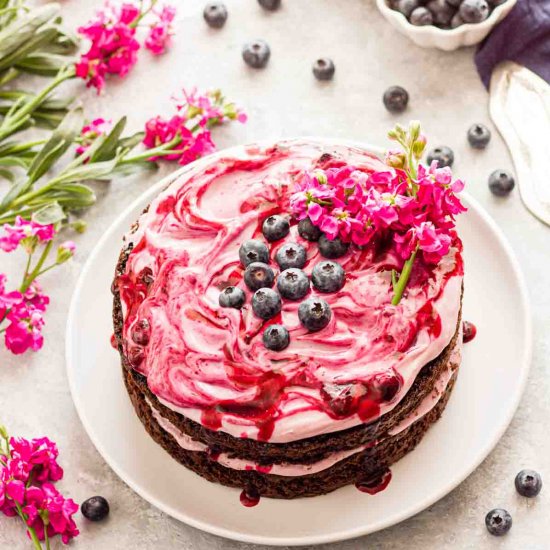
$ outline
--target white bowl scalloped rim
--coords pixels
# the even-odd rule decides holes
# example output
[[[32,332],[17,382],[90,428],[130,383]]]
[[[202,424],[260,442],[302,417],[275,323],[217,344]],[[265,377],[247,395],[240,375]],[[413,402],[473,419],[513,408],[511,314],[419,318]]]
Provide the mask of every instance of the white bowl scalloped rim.
[[[506,17],[518,0],[508,0],[494,9],[485,21],[475,24],[466,24],[454,29],[443,29],[433,26],[417,26],[410,24],[404,15],[388,6],[388,0],[376,0],[377,7],[390,24],[401,33],[408,36],[416,45],[427,48],[436,48],[448,51],[455,50],[462,47],[474,45],[482,41],[496,25]]]
[[[110,285],[122,238],[144,207],[174,178],[172,174],[148,190],[123,212],[101,238],[82,271],[73,296],[67,321],[66,354],[69,383],[76,408],[86,431],[99,452],[119,477],[146,500],[171,516],[202,530],[221,536],[250,543],[277,545],[312,545],[343,540],[371,533],[402,521],[425,509],[454,489],[483,461],[504,433],[519,403],[529,370],[532,344],[531,318],[525,283],[519,265],[498,227],[475,200],[464,194],[469,210],[459,222],[459,230],[465,244],[466,268],[464,314],[478,326],[478,337],[465,347],[462,367],[455,389],[443,416],[430,430],[416,449],[392,467],[393,478],[388,488],[375,496],[364,495],[350,485],[324,496],[290,501],[263,499],[255,508],[246,508],[239,504],[239,491],[208,482],[177,463],[148,436],[134,412],[122,381],[118,355],[110,346],[112,300]],[[380,149],[348,141],[305,138],[328,146],[335,143],[362,147],[378,153]],[[197,162],[208,162],[233,150],[227,149]],[[487,273],[499,273],[488,283]],[[184,173],[189,165],[177,172]]]

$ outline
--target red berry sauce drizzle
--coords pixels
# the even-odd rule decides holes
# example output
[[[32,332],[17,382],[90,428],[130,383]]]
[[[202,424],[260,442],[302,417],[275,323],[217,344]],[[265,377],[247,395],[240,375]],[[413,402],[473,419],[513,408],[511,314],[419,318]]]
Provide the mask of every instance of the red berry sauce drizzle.
[[[390,482],[392,478],[391,469],[387,468],[376,473],[370,477],[366,479],[357,481],[355,485],[358,490],[369,494],[374,495],[386,489]]]
[[[477,329],[475,325],[472,323],[464,320],[463,325],[463,343],[467,343],[471,341],[475,338],[477,333]]]
[[[254,507],[259,503],[260,499],[260,495],[258,491],[252,487],[250,487],[243,490],[240,495],[240,501],[243,506],[248,507]]]

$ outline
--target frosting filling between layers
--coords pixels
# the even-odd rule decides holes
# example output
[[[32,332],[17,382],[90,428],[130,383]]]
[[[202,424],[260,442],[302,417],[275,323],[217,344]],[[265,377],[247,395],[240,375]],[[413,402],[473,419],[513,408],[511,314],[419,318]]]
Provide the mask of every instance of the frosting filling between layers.
[[[157,197],[141,217],[136,231],[127,237],[134,247],[126,263],[125,273],[118,282],[124,316],[123,334],[125,351],[133,367],[147,378],[148,386],[161,403],[208,428],[247,438],[282,443],[342,430],[373,420],[392,410],[407,393],[422,368],[441,354],[454,335],[459,314],[462,283],[461,243],[457,237],[449,254],[433,271],[420,273],[417,282],[412,278],[406,295],[398,307],[391,306],[390,271],[401,267],[400,260],[389,250],[355,250],[338,260],[347,272],[346,284],[339,292],[323,296],[334,312],[330,324],[318,333],[308,333],[297,321],[298,302],[284,301],[280,317],[273,319],[289,329],[292,344],[282,352],[271,352],[262,345],[263,321],[254,316],[250,307],[251,292],[243,285],[237,250],[244,240],[258,236],[261,220],[271,214],[288,212],[288,197],[292,190],[292,175],[311,166],[323,151],[322,146],[290,141],[286,146],[264,150],[249,148],[232,158],[204,162],[189,170]],[[387,169],[379,160],[357,149],[334,147],[346,161],[366,172]],[[230,283],[244,289],[248,301],[242,311],[218,307],[219,291]],[[308,275],[320,257],[316,245],[300,238],[294,225],[288,237],[272,245],[272,258],[278,247],[293,240],[307,248],[308,261],[304,269]],[[138,322],[146,318],[151,328],[145,345],[133,336]],[[380,398],[389,379],[396,391],[388,399]],[[361,405],[352,411],[346,408],[351,397]]]
[[[294,477],[316,473],[329,468],[341,461],[379,443],[382,439],[350,450],[336,452],[315,463],[305,464],[282,463],[265,466],[240,458],[230,456],[226,453],[220,453],[212,456],[212,460],[228,468],[238,470],[254,470],[266,474]],[[415,422],[419,420],[434,408],[444,394],[451,379],[460,362],[460,357],[455,355],[448,368],[443,372],[436,382],[434,388],[421,402],[417,408],[413,411],[394,428],[388,432],[388,436],[395,436],[408,428]],[[154,417],[161,427],[175,439],[179,446],[188,451],[201,452],[209,452],[209,447],[205,444],[192,438],[180,430],[169,420],[162,416],[156,408],[146,399],[148,405],[151,409]],[[460,353],[458,344],[456,350]]]

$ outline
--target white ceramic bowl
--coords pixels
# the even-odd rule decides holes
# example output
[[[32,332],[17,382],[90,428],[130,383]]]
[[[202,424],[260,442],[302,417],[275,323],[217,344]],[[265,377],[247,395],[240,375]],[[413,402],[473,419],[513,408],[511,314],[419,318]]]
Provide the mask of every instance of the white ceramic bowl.
[[[417,45],[426,48],[437,48],[448,51],[455,50],[461,47],[474,45],[482,41],[497,24],[511,11],[517,0],[509,0],[494,9],[490,15],[485,21],[475,24],[465,24],[457,28],[447,30],[432,26],[415,26],[409,23],[403,14],[390,8],[388,0],[376,0],[379,9],[383,15],[398,31],[407,36]]]

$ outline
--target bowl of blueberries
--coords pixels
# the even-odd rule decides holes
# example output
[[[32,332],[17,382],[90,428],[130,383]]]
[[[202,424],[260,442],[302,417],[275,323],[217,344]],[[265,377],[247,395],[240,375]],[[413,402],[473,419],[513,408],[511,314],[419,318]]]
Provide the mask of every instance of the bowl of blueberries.
[[[498,23],[511,11],[517,0],[377,0],[377,6],[386,19],[399,31],[407,36],[421,47],[433,47],[449,51],[466,46],[470,46],[481,42]]]

